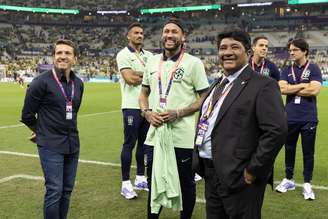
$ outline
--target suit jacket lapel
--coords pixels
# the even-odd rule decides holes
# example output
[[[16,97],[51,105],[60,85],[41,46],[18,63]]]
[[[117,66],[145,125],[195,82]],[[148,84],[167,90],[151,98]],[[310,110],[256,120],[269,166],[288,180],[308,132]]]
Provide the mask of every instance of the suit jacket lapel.
[[[229,108],[231,105],[239,95],[247,84],[248,81],[251,75],[252,70],[248,65],[239,76],[234,80],[233,85],[231,89],[224,100],[219,111],[214,127],[215,128],[221,120],[226,112]]]

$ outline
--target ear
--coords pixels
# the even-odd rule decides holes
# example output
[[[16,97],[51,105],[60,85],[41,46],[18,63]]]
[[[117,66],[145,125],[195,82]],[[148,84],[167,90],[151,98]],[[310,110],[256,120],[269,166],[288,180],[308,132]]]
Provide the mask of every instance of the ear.
[[[78,58],[76,55],[74,58],[74,64],[73,62],[74,66],[77,62]]]

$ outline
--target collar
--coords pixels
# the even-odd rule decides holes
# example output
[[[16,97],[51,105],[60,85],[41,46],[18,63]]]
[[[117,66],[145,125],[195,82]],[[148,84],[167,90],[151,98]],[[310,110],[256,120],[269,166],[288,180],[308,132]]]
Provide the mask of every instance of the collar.
[[[307,61],[303,64],[305,65],[297,65],[295,62],[294,65],[295,66],[300,69],[305,68],[306,65],[308,64],[309,60],[305,60]]]
[[[66,81],[66,79],[65,75],[63,71],[61,71],[55,67],[55,71],[59,80],[62,81]],[[71,69],[70,74],[70,80],[74,80],[75,78],[75,74]]]
[[[235,80],[243,71],[248,65],[248,63],[246,64],[240,69],[236,72],[228,76],[227,78],[229,81],[229,83]]]
[[[262,62],[260,64],[256,64],[254,61],[255,66],[259,67],[260,66],[261,66],[264,60],[265,64],[267,60],[265,57]],[[252,64],[253,62],[253,56],[251,56],[249,60],[249,64]]]
[[[137,51],[131,46],[129,45],[126,47],[130,50],[129,51],[133,53]],[[140,52],[143,53],[144,53],[143,49],[141,47]]]
[[[180,50],[177,54],[170,58],[169,58],[165,55],[165,51],[164,49],[162,53],[163,55],[163,60],[165,61],[169,60],[168,59],[173,61],[176,62],[177,61],[179,57],[182,52],[182,49],[180,49]]]

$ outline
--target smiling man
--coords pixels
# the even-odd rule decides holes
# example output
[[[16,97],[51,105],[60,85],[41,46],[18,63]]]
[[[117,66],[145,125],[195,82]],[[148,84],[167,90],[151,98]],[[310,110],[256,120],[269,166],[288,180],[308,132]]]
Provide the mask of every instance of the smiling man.
[[[276,65],[268,59],[267,58],[268,48],[269,42],[268,38],[264,36],[262,36],[254,38],[252,48],[253,54],[249,61],[250,65],[251,65],[252,69],[260,74],[274,78],[278,82],[280,78],[280,73]]]
[[[137,197],[137,194],[134,189],[141,190],[148,190],[147,180],[144,174],[145,170],[144,161],[144,143],[149,126],[149,124],[146,119],[142,117],[138,102],[138,98],[140,93],[142,80],[146,65],[149,59],[152,55],[151,53],[143,49],[144,32],[143,27],[140,23],[132,23],[128,28],[127,34],[128,46],[124,48],[118,53],[116,58],[118,67],[122,77],[120,79],[121,95],[122,100],[121,105],[123,115],[124,133],[124,140],[121,153],[121,175],[122,179],[121,194],[123,196],[127,199],[132,199]],[[133,188],[130,178],[130,170],[132,158],[132,152],[135,146],[137,141],[136,155],[137,171]]]
[[[158,218],[162,206],[176,209],[181,211],[180,216],[181,219],[191,219],[196,197],[195,189],[194,174],[191,169],[195,121],[195,112],[199,110],[201,97],[208,88],[208,83],[203,63],[197,58],[189,54],[184,51],[185,34],[185,30],[181,22],[175,18],[171,18],[165,24],[162,31],[161,41],[164,48],[163,53],[153,56],[148,63],[142,84],[142,88],[139,100],[140,107],[145,117],[149,122],[151,126],[148,132],[145,144],[150,145],[149,149],[147,165],[148,183],[151,189],[148,199],[148,219]],[[149,106],[153,106],[151,111]]]
[[[282,94],[286,95],[286,108],[288,124],[288,134],[285,146],[285,177],[280,184],[276,187],[276,191],[283,193],[295,189],[295,183],[293,179],[296,151],[296,147],[299,135],[301,135],[303,156],[303,164],[304,168],[303,173],[304,180],[303,189],[303,195],[305,200],[315,200],[315,195],[312,189],[311,183],[314,165],[314,158],[316,131],[318,122],[317,107],[317,97],[320,92],[322,80],[322,76],[319,67],[308,59],[309,49],[308,43],[303,39],[293,39],[287,46],[292,64],[283,70],[279,83]]]
[[[32,130],[31,141],[37,144],[40,159],[45,181],[46,191],[43,210],[45,219],[63,219],[67,217],[71,193],[73,189],[74,185],[78,162],[80,145],[77,127],[77,114],[79,110],[82,99],[83,91],[83,83],[75,74],[72,70],[77,61],[77,48],[72,41],[61,39],[56,42],[54,46],[53,57],[54,68],[37,76],[30,84],[27,90],[21,117],[21,121]]]
[[[284,142],[287,131],[286,120],[282,100],[277,82],[271,78],[260,75],[248,66],[248,53],[251,48],[249,35],[245,32],[238,30],[219,33],[217,41],[219,61],[224,70],[224,74],[211,88],[202,104],[196,132],[193,166],[194,170],[205,179],[206,219],[261,219],[261,211],[264,193],[267,182],[273,183],[272,178],[272,172],[274,161]]]

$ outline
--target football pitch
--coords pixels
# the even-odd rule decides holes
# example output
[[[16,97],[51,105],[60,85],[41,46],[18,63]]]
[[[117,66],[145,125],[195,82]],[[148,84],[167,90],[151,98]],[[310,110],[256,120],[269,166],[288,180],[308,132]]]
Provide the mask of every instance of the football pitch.
[[[120,194],[121,179],[120,174],[120,154],[123,136],[122,117],[120,106],[120,92],[118,84],[100,84],[86,83],[84,97],[78,119],[81,143],[80,158],[75,189],[72,195],[69,213],[69,218],[80,219],[146,219],[146,213],[147,191],[138,192],[138,198],[134,200],[125,200]],[[37,152],[36,146],[28,141],[30,131],[19,122],[21,110],[25,93],[24,89],[13,83],[0,83],[0,218],[15,218],[29,219],[42,218],[42,210],[44,191],[43,179]],[[316,201],[304,201],[302,194],[302,187],[297,187],[295,191],[291,191],[285,194],[279,194],[267,187],[263,210],[263,219],[319,219],[328,218],[328,136],[327,132],[328,122],[328,88],[323,88],[318,98],[319,122],[316,145],[314,174],[312,184],[318,186],[313,188],[316,194]],[[203,180],[197,183],[197,201],[193,215],[193,219],[200,219],[205,218],[204,189],[204,184]],[[302,174],[303,164],[300,144],[297,150],[295,179],[301,186],[303,182]],[[284,175],[284,150],[281,150],[275,166],[275,181],[281,180]],[[179,218],[178,213],[168,209],[164,209],[161,215],[161,219],[172,219]],[[130,173],[133,181],[137,169],[133,168]]]

